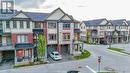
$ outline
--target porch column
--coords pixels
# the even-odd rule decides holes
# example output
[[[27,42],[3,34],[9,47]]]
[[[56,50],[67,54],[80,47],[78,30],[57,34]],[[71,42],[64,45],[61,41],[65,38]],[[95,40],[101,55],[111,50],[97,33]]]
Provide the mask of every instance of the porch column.
[[[2,51],[0,51],[0,63],[2,60]]]
[[[32,51],[32,62],[34,62],[34,52],[33,54],[34,50],[33,48]]]
[[[98,38],[98,44],[100,44],[100,38]]]
[[[15,50],[15,59],[14,57],[15,61],[15,65],[17,65],[17,58],[16,51],[18,50]]]

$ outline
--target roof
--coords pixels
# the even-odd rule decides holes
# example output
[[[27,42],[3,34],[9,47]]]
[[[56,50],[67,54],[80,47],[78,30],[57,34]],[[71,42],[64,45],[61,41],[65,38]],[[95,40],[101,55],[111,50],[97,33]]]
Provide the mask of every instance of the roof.
[[[126,21],[128,24],[129,26],[130,24],[130,20]]]
[[[116,20],[109,20],[110,23],[112,23],[112,25],[121,25],[125,22],[123,21],[127,21],[124,19],[120,19]]]
[[[16,11],[15,9],[13,14],[1,14],[0,12],[0,21],[1,19],[4,20],[9,20],[10,19],[18,13],[17,9]],[[1,12],[1,8],[0,10]]]
[[[42,13],[30,12],[23,12],[28,16],[34,21],[42,21],[51,13]]]
[[[0,12],[0,19],[5,20],[9,20],[19,13],[22,12],[30,18],[31,18],[32,21],[42,21],[51,13],[43,13],[33,12],[29,12],[19,11],[15,10],[13,14],[1,14]]]
[[[104,18],[102,19],[94,19],[94,20],[82,21],[86,24],[85,25],[95,26],[98,25],[103,21],[107,19]]]
[[[0,20],[9,20],[20,13],[22,13],[26,15],[28,17],[33,21],[43,21],[48,17],[54,13],[55,11],[59,9],[65,14],[63,15],[67,15],[72,21],[78,22],[78,21],[74,19],[71,15],[69,15],[64,12],[63,12],[64,11],[59,8],[55,9],[52,13],[46,13],[32,12],[28,12],[22,11],[14,10],[14,13],[12,14],[1,14],[0,12]],[[65,20],[65,21],[62,22],[69,22]]]

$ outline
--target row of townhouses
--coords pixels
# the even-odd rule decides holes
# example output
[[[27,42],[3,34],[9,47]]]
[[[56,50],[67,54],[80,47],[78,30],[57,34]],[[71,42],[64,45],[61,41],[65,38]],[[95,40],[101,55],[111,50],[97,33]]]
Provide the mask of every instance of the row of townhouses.
[[[15,10],[14,14],[1,14],[0,17],[0,61],[2,61],[4,59],[14,59],[14,64],[17,65],[25,64],[31,62],[33,62],[35,57],[36,51],[36,43],[37,35],[42,34],[46,37],[47,45],[47,53],[49,53],[51,51],[57,51],[61,53],[62,54],[74,54],[79,53],[79,50],[82,49],[83,44],[79,42],[80,36],[80,32],[79,21],[75,20],[72,16],[67,14],[62,10],[59,8],[58,8],[50,13],[45,13],[29,12],[19,11]]]
[[[130,39],[130,21],[128,21],[124,19],[112,20],[108,20],[104,18],[102,19],[96,19],[92,20],[84,21],[80,24],[80,28],[82,33],[80,35],[82,41],[85,40],[86,42],[87,37],[89,37],[89,42],[92,43],[103,44],[118,43],[129,43]],[[88,32],[88,35],[87,34]]]

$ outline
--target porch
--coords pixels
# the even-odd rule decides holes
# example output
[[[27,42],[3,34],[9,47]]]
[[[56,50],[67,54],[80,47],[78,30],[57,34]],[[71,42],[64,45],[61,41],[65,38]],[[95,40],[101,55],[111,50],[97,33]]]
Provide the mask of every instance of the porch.
[[[20,65],[29,64],[29,63],[34,61],[34,57],[33,52],[34,45],[30,43],[17,43],[15,46],[15,66]]]

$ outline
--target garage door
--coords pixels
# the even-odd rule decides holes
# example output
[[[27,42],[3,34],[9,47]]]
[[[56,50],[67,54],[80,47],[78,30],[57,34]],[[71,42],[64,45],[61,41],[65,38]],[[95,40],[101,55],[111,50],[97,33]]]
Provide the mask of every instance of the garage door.
[[[69,54],[69,45],[62,45],[61,48],[61,54]]]
[[[55,45],[48,45],[47,48],[47,52],[49,55],[49,51],[50,52],[56,51],[57,46]]]
[[[15,55],[14,50],[10,51],[3,51],[2,54],[3,58],[2,56],[2,61],[7,61],[5,62],[14,61]]]

